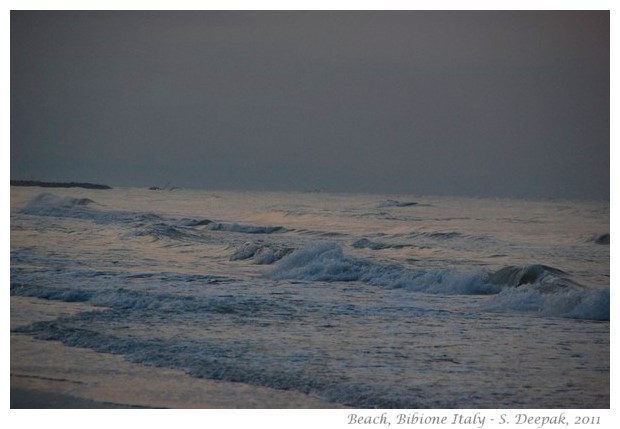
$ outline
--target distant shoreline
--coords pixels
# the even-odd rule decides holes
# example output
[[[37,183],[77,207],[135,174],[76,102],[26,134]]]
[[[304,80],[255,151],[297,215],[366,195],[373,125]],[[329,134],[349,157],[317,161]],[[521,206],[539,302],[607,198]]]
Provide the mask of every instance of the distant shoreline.
[[[69,182],[49,182],[26,180],[11,180],[11,186],[36,186],[43,187],[66,188],[72,188],[76,187],[90,189],[113,189],[107,185],[87,183]]]

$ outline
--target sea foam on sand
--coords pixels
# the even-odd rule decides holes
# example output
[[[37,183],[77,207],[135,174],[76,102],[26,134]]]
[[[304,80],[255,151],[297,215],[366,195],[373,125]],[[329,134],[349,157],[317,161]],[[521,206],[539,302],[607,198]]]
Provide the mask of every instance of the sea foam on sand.
[[[311,396],[291,391],[283,391],[240,383],[224,382],[191,377],[180,371],[131,363],[118,355],[98,353],[84,348],[63,346],[60,342],[38,340],[28,335],[11,332],[11,389],[23,389],[63,395],[105,403],[154,408],[201,408],[205,409],[224,408],[337,408],[335,404],[325,402]],[[59,302],[27,297],[12,296],[11,301],[11,328],[27,325],[36,321],[52,320],[58,317],[84,311],[91,311],[96,309],[88,304]],[[61,408],[75,408],[76,404],[66,403]],[[110,408],[102,404],[100,408]]]

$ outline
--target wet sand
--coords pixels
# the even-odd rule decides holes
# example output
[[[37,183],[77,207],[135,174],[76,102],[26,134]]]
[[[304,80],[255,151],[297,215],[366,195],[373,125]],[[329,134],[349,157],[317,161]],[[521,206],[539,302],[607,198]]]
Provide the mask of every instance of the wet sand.
[[[10,395],[10,409],[104,409],[127,408],[144,408],[128,405],[93,401],[59,393],[52,393],[28,389],[16,388],[11,388]]]
[[[11,332],[11,371],[11,408],[165,408],[188,409],[298,409],[341,408],[336,405],[311,396],[289,391],[284,391],[238,383],[222,382],[191,377],[180,371],[131,363],[118,355],[98,353],[88,349],[68,347],[57,341],[42,341],[25,334]],[[58,302],[25,297],[11,297],[11,328],[27,325],[37,320],[52,320],[60,316],[98,309],[85,304]]]

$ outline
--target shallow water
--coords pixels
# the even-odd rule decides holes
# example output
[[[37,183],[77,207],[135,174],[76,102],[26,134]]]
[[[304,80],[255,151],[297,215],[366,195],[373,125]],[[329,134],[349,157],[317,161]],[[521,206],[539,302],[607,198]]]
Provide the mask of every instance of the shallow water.
[[[128,188],[107,190],[15,188],[11,189],[11,294],[68,302],[84,302],[102,309],[15,328],[20,332],[102,352],[121,354],[131,361],[183,370],[194,376],[245,383],[309,393],[337,404],[359,407],[404,408],[609,408],[609,245],[604,238],[609,232],[609,202],[590,202],[305,193],[217,192],[194,190],[156,191]]]

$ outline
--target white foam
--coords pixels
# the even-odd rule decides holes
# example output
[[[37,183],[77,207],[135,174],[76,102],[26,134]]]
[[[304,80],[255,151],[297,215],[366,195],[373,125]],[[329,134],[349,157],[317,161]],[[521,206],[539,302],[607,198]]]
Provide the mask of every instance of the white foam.
[[[321,242],[297,250],[283,258],[278,267],[270,273],[271,277],[277,279],[293,279],[309,281],[361,281],[387,288],[401,288],[432,293],[465,294],[480,294],[495,293],[499,291],[499,286],[484,283],[485,274],[479,271],[463,272],[452,270],[440,270],[430,271],[406,269],[397,265],[385,265],[362,259],[346,256],[340,246],[333,242]]]
[[[551,293],[542,291],[535,287],[519,287],[517,288],[505,288],[498,294],[490,299],[484,306],[485,310],[498,312],[513,311],[538,313],[542,316],[595,320],[610,320],[610,294],[608,288],[599,290],[566,288],[557,290]]]

